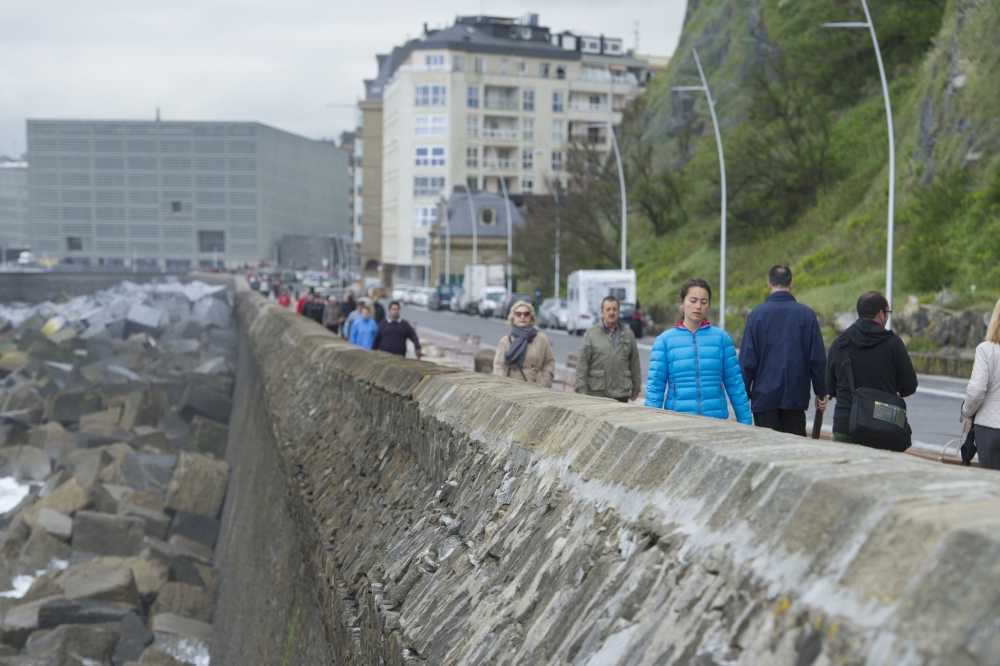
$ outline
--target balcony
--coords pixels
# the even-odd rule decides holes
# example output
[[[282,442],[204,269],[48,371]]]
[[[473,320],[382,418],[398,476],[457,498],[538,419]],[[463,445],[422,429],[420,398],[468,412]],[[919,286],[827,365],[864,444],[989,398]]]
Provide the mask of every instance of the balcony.
[[[487,96],[484,101],[484,109],[507,111],[519,111],[519,100],[513,97],[509,98],[505,97],[495,97]]]
[[[488,128],[484,128],[482,132],[483,139],[491,139],[509,141],[518,141],[518,129]]]
[[[484,167],[489,170],[500,170],[505,171],[517,169],[517,160],[508,158],[489,158],[484,161]]]
[[[398,68],[398,72],[445,72],[452,71],[452,66],[447,64],[435,64],[431,65],[423,64],[415,64],[413,65],[403,65]]]
[[[576,111],[603,112],[606,113],[608,110],[608,105],[605,103],[593,103],[586,101],[579,101],[571,100],[568,104],[568,109]]]
[[[622,72],[616,71],[612,73],[607,70],[603,70],[588,68],[584,68],[579,76],[569,77],[573,80],[587,82],[610,83],[613,81],[616,85],[622,85],[639,86],[638,78],[632,72]]]

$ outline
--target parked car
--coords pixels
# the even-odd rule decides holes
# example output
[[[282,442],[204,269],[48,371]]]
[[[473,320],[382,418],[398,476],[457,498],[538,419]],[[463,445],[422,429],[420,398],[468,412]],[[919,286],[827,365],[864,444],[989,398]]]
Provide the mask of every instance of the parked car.
[[[469,313],[468,293],[463,289],[459,287],[451,296],[449,304],[449,308],[452,312],[461,313]]]
[[[650,317],[643,312],[637,309],[635,304],[629,303],[620,303],[620,321],[629,326],[637,339],[643,337],[647,331],[652,328],[653,323]]]
[[[561,328],[559,320],[559,313],[560,309],[568,311],[568,305],[566,299],[547,298],[543,301],[539,307],[537,313],[538,325],[542,328]]]
[[[403,286],[393,287],[391,294],[391,301],[404,302],[407,288]]]
[[[453,294],[460,289],[455,284],[439,284],[433,291],[429,299],[428,307],[433,310],[450,309],[450,304]]]
[[[528,303],[533,303],[533,297],[531,294],[519,293],[514,293],[509,295],[508,295],[502,300],[499,309],[494,315],[500,318],[507,318],[513,304],[519,301],[524,301]]]
[[[502,287],[484,287],[479,301],[477,306],[480,316],[487,317],[492,317],[500,306],[506,293],[506,289]]]

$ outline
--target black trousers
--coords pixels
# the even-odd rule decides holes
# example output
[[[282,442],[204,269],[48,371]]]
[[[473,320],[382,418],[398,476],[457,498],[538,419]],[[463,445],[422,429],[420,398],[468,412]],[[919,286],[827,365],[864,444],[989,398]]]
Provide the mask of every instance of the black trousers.
[[[978,452],[978,456],[980,468],[997,470],[1000,469],[1000,429],[993,428],[980,425],[976,425],[975,430],[975,442]]]
[[[754,422],[757,427],[768,428],[777,431],[806,437],[806,412],[802,410],[790,410],[774,409],[766,411],[753,413]]]

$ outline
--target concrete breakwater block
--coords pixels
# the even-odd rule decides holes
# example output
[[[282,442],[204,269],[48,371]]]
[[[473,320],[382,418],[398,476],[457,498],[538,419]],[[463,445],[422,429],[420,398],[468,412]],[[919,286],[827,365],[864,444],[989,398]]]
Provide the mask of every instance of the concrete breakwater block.
[[[228,424],[232,408],[232,401],[227,396],[202,386],[195,381],[190,381],[180,400],[180,412],[184,419],[190,422],[196,414],[220,423]]]
[[[229,474],[229,465],[223,461],[214,460],[199,454],[182,452],[179,457],[179,462],[167,490],[166,507],[175,511],[186,511],[214,518],[218,516],[225,496]]]
[[[146,529],[145,519],[134,517],[113,515],[89,511],[78,511],[74,519],[72,545],[75,550],[102,555],[132,556],[138,554],[142,548]]]

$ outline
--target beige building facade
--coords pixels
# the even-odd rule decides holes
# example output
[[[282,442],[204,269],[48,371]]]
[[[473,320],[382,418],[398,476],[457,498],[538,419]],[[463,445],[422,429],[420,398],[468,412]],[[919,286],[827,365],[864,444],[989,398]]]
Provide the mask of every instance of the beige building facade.
[[[605,154],[611,150],[607,124],[618,125],[625,105],[641,91],[650,71],[645,62],[624,53],[621,39],[552,32],[537,24],[537,14],[520,19],[475,16],[458,18],[451,28],[430,31],[379,59],[381,76],[367,87],[376,88],[382,102],[381,259],[396,283],[436,284],[439,271],[431,269],[431,228],[438,224],[439,203],[458,185],[493,192],[507,191],[512,197],[549,192],[552,179],[564,180],[567,151],[575,144],[586,144]],[[366,135],[364,149],[366,165],[373,147]],[[367,168],[364,188],[369,188]]]

